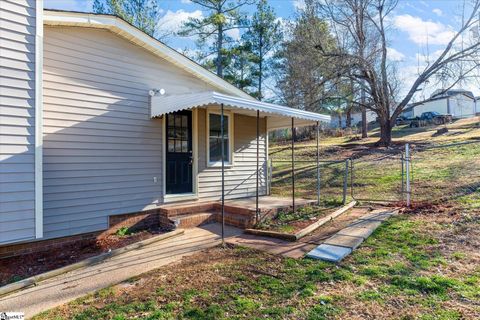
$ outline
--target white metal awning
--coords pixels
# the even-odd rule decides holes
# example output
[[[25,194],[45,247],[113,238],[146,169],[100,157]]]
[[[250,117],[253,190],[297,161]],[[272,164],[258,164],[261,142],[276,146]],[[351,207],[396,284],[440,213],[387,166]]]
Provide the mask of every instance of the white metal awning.
[[[223,104],[225,108],[233,110],[237,113],[244,113],[253,115],[252,112],[259,111],[262,117],[268,116],[268,130],[280,129],[291,126],[290,118],[299,119],[295,122],[295,126],[299,126],[312,125],[318,121],[330,123],[330,116],[302,110],[264,102],[236,97],[219,93],[214,91],[205,92],[165,96],[153,96],[151,99],[151,116],[156,117],[173,112],[201,107],[218,106]]]

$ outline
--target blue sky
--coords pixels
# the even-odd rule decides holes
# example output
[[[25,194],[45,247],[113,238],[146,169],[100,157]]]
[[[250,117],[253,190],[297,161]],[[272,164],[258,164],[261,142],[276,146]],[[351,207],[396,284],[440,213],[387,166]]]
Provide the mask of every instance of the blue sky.
[[[389,55],[390,59],[396,62],[406,86],[413,81],[419,65],[425,64],[426,55],[433,57],[445,46],[458,24],[462,2],[458,0],[401,0],[392,16],[390,22],[393,28],[391,39]],[[164,15],[159,25],[162,30],[176,31],[189,16],[202,16],[201,8],[187,0],[159,0]],[[91,11],[93,0],[45,0],[45,8],[49,8],[78,11]],[[295,9],[303,6],[303,0],[268,0],[274,8],[278,16],[286,20],[294,18]],[[193,39],[170,36],[165,39],[166,43],[178,50],[192,50],[196,48]],[[467,89],[473,90],[477,96],[480,92],[477,85],[467,85]],[[428,88],[416,98],[420,100],[422,94],[427,95],[435,88]],[[239,36],[239,31],[233,31],[231,35],[235,37]],[[252,8],[247,8],[246,11],[252,12]]]

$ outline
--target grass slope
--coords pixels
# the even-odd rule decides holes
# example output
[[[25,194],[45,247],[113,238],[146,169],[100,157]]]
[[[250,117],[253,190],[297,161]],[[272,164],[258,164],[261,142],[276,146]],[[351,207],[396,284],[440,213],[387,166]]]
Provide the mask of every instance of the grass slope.
[[[480,213],[456,207],[433,207],[407,213],[393,218],[383,225],[355,252],[340,265],[306,259],[302,260],[292,260],[243,248],[215,248],[190,257],[175,265],[167,266],[118,285],[100,291],[74,302],[39,315],[35,319],[219,319],[458,319],[475,319],[480,317],[480,219]]]

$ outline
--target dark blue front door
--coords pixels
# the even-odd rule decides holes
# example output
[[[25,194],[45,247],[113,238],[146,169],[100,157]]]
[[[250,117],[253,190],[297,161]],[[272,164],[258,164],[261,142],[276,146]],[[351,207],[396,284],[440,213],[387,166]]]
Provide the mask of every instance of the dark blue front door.
[[[192,166],[193,162],[192,143],[192,111],[181,111],[166,115],[166,132],[167,136],[166,143],[166,193],[170,194],[193,193]]]

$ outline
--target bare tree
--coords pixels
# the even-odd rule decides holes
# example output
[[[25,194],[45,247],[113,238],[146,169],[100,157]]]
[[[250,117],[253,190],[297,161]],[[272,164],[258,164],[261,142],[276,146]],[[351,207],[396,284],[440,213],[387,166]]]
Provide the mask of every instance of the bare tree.
[[[421,86],[435,78],[441,79],[442,83],[449,83],[444,90],[447,90],[471,77],[475,76],[480,64],[480,40],[472,35],[471,30],[479,24],[480,0],[472,0],[465,4],[464,18],[461,24],[439,56],[425,66],[403,96],[399,96],[403,84],[398,80],[398,73],[394,66],[388,59],[387,53],[390,33],[389,17],[398,4],[398,0],[317,0],[319,17],[328,21],[336,39],[336,46],[325,46],[320,40],[315,46],[322,57],[331,62],[326,64],[336,71],[331,73],[337,78],[348,78],[355,82],[355,88],[365,93],[366,99],[354,102],[362,107],[373,111],[377,114],[380,123],[381,135],[378,145],[390,146],[392,137],[391,132],[397,118],[414,96]]]

